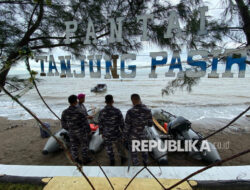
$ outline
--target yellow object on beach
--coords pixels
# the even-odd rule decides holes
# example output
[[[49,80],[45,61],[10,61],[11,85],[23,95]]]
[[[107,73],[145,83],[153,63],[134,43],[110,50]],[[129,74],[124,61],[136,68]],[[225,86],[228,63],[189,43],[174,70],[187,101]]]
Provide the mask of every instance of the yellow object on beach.
[[[167,131],[161,126],[157,120],[153,117],[154,118],[152,118],[154,123],[160,131],[161,131],[166,134],[167,134]]]
[[[90,186],[84,177],[53,177],[49,182],[44,188],[44,190],[91,190]],[[158,190],[162,190],[162,188],[154,178],[136,178],[130,185],[127,190],[136,190],[140,189],[147,190],[153,190],[151,189]],[[109,184],[106,178],[102,177],[89,177],[90,180],[96,190],[107,190],[112,189]],[[115,190],[123,190],[126,186],[130,180],[130,178],[124,178],[112,177],[114,178],[109,178]],[[178,182],[180,180],[174,179],[159,179],[159,181],[163,184],[165,188],[167,188],[174,184]],[[175,188],[172,189],[175,190],[190,190],[192,189],[188,183],[184,182]],[[194,180],[192,184],[196,183]]]

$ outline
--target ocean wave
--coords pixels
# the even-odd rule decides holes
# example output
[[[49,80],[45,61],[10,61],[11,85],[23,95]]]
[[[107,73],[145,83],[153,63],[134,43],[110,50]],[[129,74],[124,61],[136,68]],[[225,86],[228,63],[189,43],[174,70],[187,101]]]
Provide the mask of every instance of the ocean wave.
[[[174,101],[156,100],[152,100],[154,101],[150,101],[151,103],[161,105],[161,107],[164,103],[164,107],[166,105],[177,105],[189,107],[219,107],[236,106],[242,106],[246,105],[249,106],[250,104],[250,102],[234,103],[208,103],[204,104],[194,103],[178,102]]]
[[[192,95],[197,96],[213,97],[220,97],[220,95],[216,94],[204,94],[192,93]],[[233,98],[246,98],[250,99],[250,96],[238,95],[231,95],[226,97],[230,98],[228,97]]]

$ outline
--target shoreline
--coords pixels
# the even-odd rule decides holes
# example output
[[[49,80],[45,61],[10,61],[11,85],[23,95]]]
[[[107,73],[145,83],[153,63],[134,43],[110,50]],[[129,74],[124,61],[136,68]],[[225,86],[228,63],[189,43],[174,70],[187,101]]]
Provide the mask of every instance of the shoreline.
[[[40,137],[40,130],[34,119],[26,120],[9,120],[6,118],[0,117],[0,137],[3,141],[0,145],[0,164],[23,165],[73,165],[67,159],[62,151],[44,156],[41,152],[47,140]],[[211,142],[217,147],[222,159],[226,158],[232,155],[249,148],[250,142],[250,133],[246,130],[236,130],[238,126],[245,125],[249,118],[246,117],[233,125],[228,129],[219,133],[208,139]],[[217,128],[223,127],[228,121],[224,119],[217,119],[206,119],[192,122],[192,128],[205,136],[209,134]],[[168,155],[168,166],[204,166],[206,163],[190,158],[184,153],[169,152]],[[223,164],[228,166],[237,165],[250,165],[250,154],[248,154]],[[109,166],[109,160],[104,149],[95,155],[98,161],[104,166]],[[51,130],[53,133],[60,129],[60,123],[58,120],[46,119],[42,119],[43,122],[49,122],[51,126]],[[92,166],[96,165],[95,161],[93,161],[87,165]],[[116,166],[120,165],[120,160],[116,158]],[[209,125],[212,128],[201,128],[205,125]],[[151,166],[159,166],[155,161]],[[250,122],[244,127],[249,128]],[[123,165],[127,167],[127,162]],[[151,163],[152,158],[150,158]]]

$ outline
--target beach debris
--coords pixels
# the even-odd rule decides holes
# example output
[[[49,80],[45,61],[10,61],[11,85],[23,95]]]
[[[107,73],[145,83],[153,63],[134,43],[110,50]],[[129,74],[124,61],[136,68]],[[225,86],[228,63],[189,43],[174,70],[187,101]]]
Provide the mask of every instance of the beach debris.
[[[48,130],[46,130],[43,129],[41,125],[38,123],[38,125],[40,128],[40,134],[42,138],[47,138],[51,136],[49,134],[48,131],[46,131],[51,129],[50,128],[50,124],[46,122],[45,122],[43,123],[46,128],[46,129]]]
[[[11,125],[11,126],[5,129],[6,130],[8,130],[16,128],[22,125]]]

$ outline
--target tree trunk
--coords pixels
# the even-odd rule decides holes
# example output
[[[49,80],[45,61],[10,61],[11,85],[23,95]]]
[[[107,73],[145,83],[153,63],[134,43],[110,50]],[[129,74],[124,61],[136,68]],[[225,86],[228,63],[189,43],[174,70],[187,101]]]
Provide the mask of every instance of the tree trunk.
[[[243,23],[243,30],[245,34],[247,42],[247,46],[250,45],[250,14],[248,9],[248,5],[245,5],[244,1],[242,0],[237,0],[235,1],[239,10],[239,13],[242,19]]]
[[[1,91],[1,87],[4,87],[5,86],[5,82],[9,71],[10,71],[11,65],[15,62],[12,60],[14,60],[18,57],[19,53],[17,52],[12,52],[9,56],[9,57],[6,62],[5,62],[3,67],[1,68],[0,73],[0,93]]]

